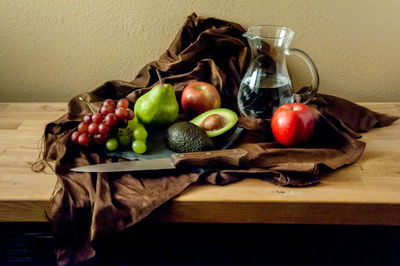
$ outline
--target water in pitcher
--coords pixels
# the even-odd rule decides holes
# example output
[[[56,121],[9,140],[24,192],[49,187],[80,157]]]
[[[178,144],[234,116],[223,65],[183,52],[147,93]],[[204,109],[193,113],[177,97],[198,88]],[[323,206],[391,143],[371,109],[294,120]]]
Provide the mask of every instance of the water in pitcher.
[[[257,87],[250,83],[252,82],[251,77],[247,77],[243,80],[239,89],[240,91],[238,99],[239,108],[243,113],[245,115],[260,118],[270,118],[278,107],[284,104],[293,102],[293,93],[291,81],[288,77],[281,75],[274,75],[266,79],[258,79],[262,81]]]
[[[319,77],[317,69],[314,63],[306,53],[298,49],[293,49],[289,48],[294,35],[293,31],[286,27],[282,27],[271,25],[250,26],[248,30],[243,36],[247,38],[251,52],[251,60],[247,70],[241,82],[237,97],[239,107],[242,115],[266,119],[271,118],[276,109],[282,105],[296,101],[304,103],[308,103],[317,92],[319,83]],[[305,61],[310,70],[312,80],[308,90],[294,94],[289,74],[287,69],[286,60],[286,55],[298,55]]]

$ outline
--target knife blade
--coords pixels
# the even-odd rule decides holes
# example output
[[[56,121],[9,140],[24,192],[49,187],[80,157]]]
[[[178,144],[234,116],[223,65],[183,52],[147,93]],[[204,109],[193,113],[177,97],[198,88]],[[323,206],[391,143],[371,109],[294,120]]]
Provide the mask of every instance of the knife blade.
[[[170,156],[172,157],[153,159],[105,163],[72,168],[71,171],[80,172],[121,172],[136,171],[159,170],[172,169],[186,167],[199,167],[206,168],[220,166],[233,166],[238,167],[246,163],[248,159],[248,152],[244,149],[228,149],[224,150],[217,150],[200,152],[182,153],[175,153]]]

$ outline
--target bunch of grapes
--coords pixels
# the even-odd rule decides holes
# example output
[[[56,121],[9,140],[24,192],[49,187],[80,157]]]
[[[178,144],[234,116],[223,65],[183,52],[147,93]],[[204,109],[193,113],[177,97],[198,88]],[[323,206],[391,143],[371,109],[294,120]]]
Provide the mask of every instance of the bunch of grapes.
[[[142,124],[138,121],[136,117],[128,122],[128,126],[124,128],[120,128],[116,136],[109,139],[106,143],[106,148],[111,151],[116,150],[120,146],[124,147],[128,147],[131,145],[133,151],[140,154],[145,152],[147,150],[146,141],[148,134],[146,130]]]
[[[133,119],[135,120],[131,120],[128,124],[128,128],[131,130],[132,134],[132,150],[137,153],[143,153],[147,150],[146,141],[148,134],[146,130],[142,124],[137,121],[137,119]]]
[[[87,146],[89,143],[94,142],[101,144],[105,144],[109,136],[114,130],[112,129],[127,128],[128,122],[134,118],[134,114],[132,110],[128,109],[129,105],[129,101],[124,98],[119,100],[118,101],[116,106],[115,103],[112,99],[108,99],[104,101],[102,106],[100,112],[86,115],[83,117],[83,121],[78,125],[77,131],[73,132],[71,136],[72,142]]]

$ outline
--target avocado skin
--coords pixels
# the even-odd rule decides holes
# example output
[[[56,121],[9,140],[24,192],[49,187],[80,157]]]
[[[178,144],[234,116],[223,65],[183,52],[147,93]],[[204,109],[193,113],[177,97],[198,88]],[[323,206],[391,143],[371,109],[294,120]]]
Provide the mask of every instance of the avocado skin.
[[[195,152],[207,150],[212,149],[213,143],[204,130],[189,122],[176,122],[169,127],[166,132],[167,145],[172,151],[181,153],[190,152]]]

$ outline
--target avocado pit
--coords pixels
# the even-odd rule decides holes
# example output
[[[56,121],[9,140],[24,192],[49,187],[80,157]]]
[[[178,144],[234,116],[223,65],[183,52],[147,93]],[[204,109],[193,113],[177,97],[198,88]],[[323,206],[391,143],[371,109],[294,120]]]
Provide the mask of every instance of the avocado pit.
[[[224,127],[225,125],[225,121],[224,117],[218,114],[212,114],[208,116],[207,116],[202,123],[202,128],[207,131],[211,131],[218,130]]]

